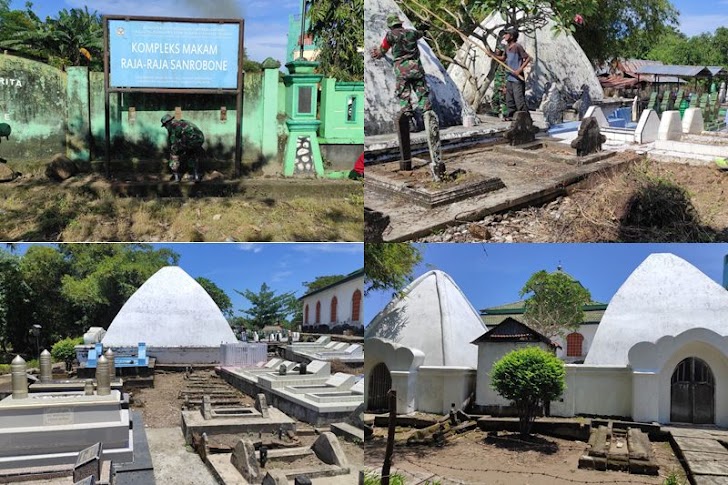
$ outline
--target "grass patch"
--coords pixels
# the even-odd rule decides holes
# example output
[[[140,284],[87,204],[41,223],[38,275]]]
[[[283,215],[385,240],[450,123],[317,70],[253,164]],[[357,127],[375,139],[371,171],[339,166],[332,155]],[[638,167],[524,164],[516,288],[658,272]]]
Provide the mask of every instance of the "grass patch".
[[[223,197],[122,197],[115,195],[109,182],[97,175],[89,175],[59,184],[49,181],[41,174],[30,174],[11,183],[0,185],[0,239],[7,241],[204,241],[363,241],[363,185],[342,181],[326,181],[308,193],[299,191],[293,195],[286,191],[290,184],[275,184],[281,180],[274,180],[270,187]],[[344,191],[334,184],[348,184]],[[337,189],[327,196],[329,187]]]

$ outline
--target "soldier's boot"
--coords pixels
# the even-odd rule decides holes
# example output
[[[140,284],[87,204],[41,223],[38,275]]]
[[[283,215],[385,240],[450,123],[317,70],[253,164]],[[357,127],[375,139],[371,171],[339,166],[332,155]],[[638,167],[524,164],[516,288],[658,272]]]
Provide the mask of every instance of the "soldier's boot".
[[[193,172],[194,182],[196,183],[200,182],[202,178],[200,174],[198,163],[199,162],[195,161],[193,167]]]

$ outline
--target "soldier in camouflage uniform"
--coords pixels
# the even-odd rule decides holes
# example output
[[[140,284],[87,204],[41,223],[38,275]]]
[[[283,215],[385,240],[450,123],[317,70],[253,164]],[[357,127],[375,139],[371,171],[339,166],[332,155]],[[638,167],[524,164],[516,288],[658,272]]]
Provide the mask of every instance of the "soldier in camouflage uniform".
[[[204,135],[200,129],[191,122],[181,119],[176,121],[171,115],[167,114],[161,119],[162,126],[166,128],[168,132],[168,140],[170,147],[170,159],[169,166],[173,173],[174,180],[180,181],[180,173],[184,173],[185,168],[189,169],[191,164],[193,170],[194,180],[198,183],[201,178],[199,172],[199,158],[202,152],[202,146],[204,142]]]
[[[396,84],[395,91],[400,103],[401,111],[411,115],[413,111],[410,101],[411,92],[414,91],[418,99],[418,107],[423,111],[428,111],[432,109],[429,97],[429,90],[425,78],[425,73],[420,58],[420,54],[417,42],[423,36],[423,32],[419,30],[407,29],[402,26],[402,22],[397,15],[391,14],[387,17],[387,25],[391,29],[385,36],[380,47],[372,49],[371,56],[376,59],[382,58],[391,47],[394,60],[394,66],[396,77]]]

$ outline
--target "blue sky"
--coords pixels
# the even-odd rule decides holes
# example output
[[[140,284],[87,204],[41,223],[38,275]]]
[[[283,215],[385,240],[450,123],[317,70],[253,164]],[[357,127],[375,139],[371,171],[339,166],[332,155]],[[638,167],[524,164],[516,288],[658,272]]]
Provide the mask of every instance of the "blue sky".
[[[723,257],[728,254],[728,244],[440,244],[419,245],[423,250],[423,261],[413,273],[418,276],[431,269],[440,269],[449,274],[477,310],[520,300],[519,291],[532,274],[540,270],[554,271],[560,263],[564,270],[582,283],[591,292],[593,300],[607,303],[633,270],[651,253],[666,252],[672,253],[688,261],[712,279],[722,284],[723,272]],[[365,296],[364,307],[366,325],[391,300],[391,293],[379,292]]]
[[[705,1],[687,0],[672,0],[673,5],[677,8],[680,13],[680,30],[687,35],[691,36],[706,32],[714,32],[716,28],[728,26],[728,0],[709,0]]]
[[[271,56],[285,65],[289,14],[301,14],[301,0],[278,0],[274,1],[260,0],[141,0],[33,0],[33,10],[42,18],[56,15],[59,10],[88,6],[89,11],[97,11],[102,14],[115,14],[145,16],[194,17],[211,18],[245,18],[244,44],[251,59],[259,62]],[[16,9],[24,9],[26,0],[11,0],[10,7]]]
[[[302,296],[304,292],[303,282],[312,281],[318,276],[334,274],[347,274],[363,267],[363,243],[221,243],[217,244],[195,243],[168,244],[152,244],[154,248],[164,247],[171,248],[180,255],[179,266],[194,278],[205,277],[214,282],[226,292],[232,301],[234,310],[239,314],[239,309],[249,308],[249,301],[234,291],[249,289],[256,293],[264,282],[278,293],[295,292],[296,296]],[[23,254],[30,244],[16,244],[18,254]]]

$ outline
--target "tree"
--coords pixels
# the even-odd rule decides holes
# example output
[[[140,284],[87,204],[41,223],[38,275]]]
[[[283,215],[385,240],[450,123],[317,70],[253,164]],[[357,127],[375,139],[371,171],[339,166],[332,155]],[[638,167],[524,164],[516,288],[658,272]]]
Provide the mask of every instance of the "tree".
[[[359,81],[363,79],[364,71],[363,47],[364,41],[364,0],[318,0],[313,2],[308,12],[309,26],[308,33],[314,37],[315,43],[319,50],[316,60],[320,63],[320,70],[325,76],[336,78],[343,81]]]
[[[248,316],[248,321],[256,328],[261,329],[266,326],[279,324],[286,320],[292,313],[291,304],[292,292],[278,295],[264,282],[257,293],[247,290],[242,291],[234,290],[251,302],[251,307],[241,311]]]
[[[524,321],[532,328],[550,338],[558,335],[562,336],[571,331],[577,330],[584,318],[583,306],[591,302],[591,296],[589,291],[567,274],[561,271],[550,273],[542,270],[532,275],[521,290],[520,297],[530,294],[525,303]]]
[[[77,338],[65,338],[54,343],[51,349],[51,356],[57,361],[64,362],[66,365],[66,370],[70,371],[72,367],[72,364],[76,357],[75,346],[83,344],[83,337]]]
[[[473,44],[456,55],[463,42],[463,36],[473,38],[490,52],[490,46],[497,44],[502,31],[509,26],[518,28],[521,33],[530,34],[544,27],[550,20],[554,22],[557,31],[576,31],[577,27],[576,21],[577,15],[584,17],[596,13],[598,0],[459,0],[402,0],[401,4],[410,18],[415,19],[430,26],[427,40],[440,60],[446,65],[454,64],[460,67],[466,75],[466,79],[476,94],[470,101],[471,107],[476,110],[484,100],[486,92],[495,78],[499,64],[492,62],[490,73],[484,78],[476,77],[471,70]],[[491,12],[498,13],[504,21],[484,30],[480,25],[484,17]]]
[[[614,58],[644,58],[651,48],[658,45],[658,39],[677,24],[678,12],[669,0],[634,0],[630,2],[615,2],[611,0],[598,0],[597,8],[590,14],[584,16],[583,24],[574,31],[575,38],[589,59],[595,63],[601,63]]]
[[[0,250],[0,344],[5,352],[9,345],[16,353],[23,353],[33,348],[28,331],[31,327],[32,311],[30,288],[23,280],[20,268],[20,258],[4,250]]]
[[[412,281],[412,274],[414,267],[423,259],[420,250],[415,246],[409,243],[365,243],[364,254],[365,266],[364,270],[365,276],[365,295],[374,290],[391,290],[395,293],[399,292],[407,284]]]
[[[22,30],[17,30],[2,42],[2,46],[13,49],[26,54],[43,58],[50,64],[63,69],[68,66],[89,65],[96,70],[100,70],[103,62],[103,28],[101,16],[96,12],[90,12],[87,7],[80,9],[61,10],[55,18],[47,17],[44,23],[31,10],[32,4],[26,4],[25,21],[27,28]],[[23,18],[16,15],[15,21],[24,22]]]
[[[325,275],[316,277],[313,281],[309,282],[304,282],[303,285],[307,288],[306,293],[310,293],[318,290],[322,288],[326,287],[339,281],[346,277],[346,275]]]
[[[221,311],[226,319],[232,319],[234,311],[232,303],[228,295],[222,289],[209,279],[202,277],[198,277],[196,280],[210,296]]]
[[[175,265],[179,258],[178,254],[167,248],[157,249],[147,244],[65,244],[58,247],[59,251],[69,260],[70,270],[62,279],[62,292],[73,308],[73,324],[76,330],[71,334],[76,335],[91,326],[105,326],[109,325],[128,298],[150,277],[164,266]]]
[[[532,425],[536,415],[546,403],[559,398],[565,389],[565,372],[563,362],[553,354],[538,347],[528,347],[512,351],[494,364],[490,374],[491,387],[506,399],[513,401],[518,410],[520,434],[524,437],[530,435]]]

